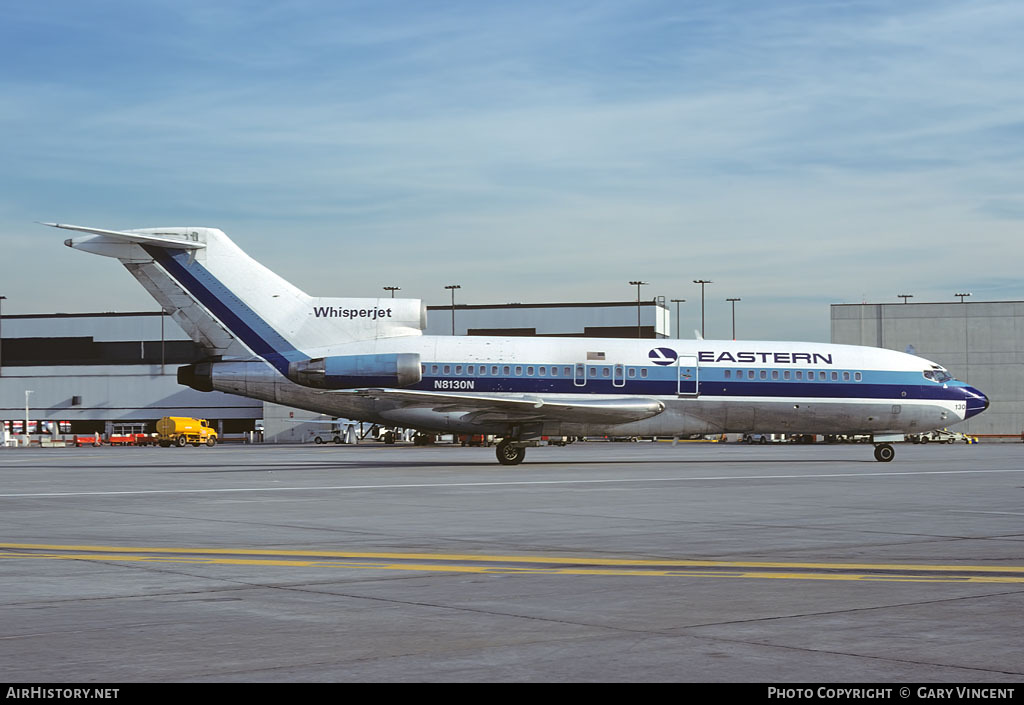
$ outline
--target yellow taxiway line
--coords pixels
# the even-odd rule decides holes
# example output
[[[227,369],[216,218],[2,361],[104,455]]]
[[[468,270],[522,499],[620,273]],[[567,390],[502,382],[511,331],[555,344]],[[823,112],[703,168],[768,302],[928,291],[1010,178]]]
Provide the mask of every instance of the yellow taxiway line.
[[[486,574],[695,577],[885,582],[1024,583],[1024,566],[905,564],[891,564],[684,560],[676,559],[616,559],[603,557],[360,552],[238,548],[150,547],[0,543],[0,558],[13,559],[101,561],[249,566],[300,567],[470,573]]]

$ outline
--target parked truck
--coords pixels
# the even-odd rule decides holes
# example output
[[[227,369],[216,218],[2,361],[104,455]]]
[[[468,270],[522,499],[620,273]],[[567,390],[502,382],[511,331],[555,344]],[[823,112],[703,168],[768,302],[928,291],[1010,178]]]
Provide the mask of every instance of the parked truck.
[[[156,424],[159,445],[165,448],[174,445],[181,447],[191,444],[198,447],[201,443],[213,448],[217,441],[217,433],[209,425],[207,420],[184,417],[162,417]]]

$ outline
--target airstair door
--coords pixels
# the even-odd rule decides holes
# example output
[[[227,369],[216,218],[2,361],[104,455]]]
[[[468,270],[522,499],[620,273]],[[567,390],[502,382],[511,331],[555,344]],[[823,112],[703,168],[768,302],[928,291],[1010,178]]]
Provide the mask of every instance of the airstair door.
[[[677,360],[678,382],[677,392],[679,396],[683,396],[696,397],[699,393],[699,370],[697,357],[690,355],[680,355]]]

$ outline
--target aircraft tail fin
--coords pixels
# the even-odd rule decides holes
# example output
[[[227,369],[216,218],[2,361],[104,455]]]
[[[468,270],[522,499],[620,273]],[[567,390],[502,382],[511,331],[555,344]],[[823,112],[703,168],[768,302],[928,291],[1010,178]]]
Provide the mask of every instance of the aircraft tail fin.
[[[307,360],[323,348],[348,342],[420,334],[425,326],[425,310],[420,300],[380,298],[313,298],[247,255],[219,229],[200,227],[157,228],[119,231],[46,223],[51,226],[83,232],[88,236],[65,240],[66,246],[119,259],[139,282],[212,357],[258,354],[286,374],[289,362]]]

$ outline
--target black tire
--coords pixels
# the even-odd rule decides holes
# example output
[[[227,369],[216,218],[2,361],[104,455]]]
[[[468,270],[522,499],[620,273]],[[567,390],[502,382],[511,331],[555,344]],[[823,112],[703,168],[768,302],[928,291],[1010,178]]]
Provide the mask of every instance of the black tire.
[[[333,441],[334,444],[342,444],[342,438],[339,436],[334,436]]]
[[[384,434],[383,440],[385,444],[395,444],[395,434],[389,431]]]
[[[314,437],[314,443],[317,444],[322,444],[323,442],[322,438],[318,435]]]
[[[178,447],[185,447],[188,443],[186,436],[182,435],[177,437],[175,442]]]
[[[526,448],[512,445],[509,440],[503,440],[496,446],[496,455],[499,463],[503,465],[518,465],[524,461]]]
[[[209,447],[214,447],[216,444],[216,439],[212,437],[208,437],[206,441],[206,445]]]
[[[767,438],[763,435],[759,438],[759,443],[763,445],[763,444],[767,444],[768,442]]]
[[[882,444],[876,445],[874,452],[875,459],[880,462],[890,462],[893,458],[895,453],[894,449],[891,445],[886,443],[887,444]]]

